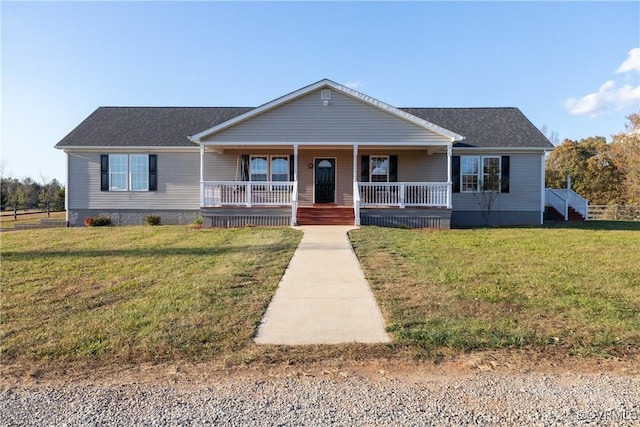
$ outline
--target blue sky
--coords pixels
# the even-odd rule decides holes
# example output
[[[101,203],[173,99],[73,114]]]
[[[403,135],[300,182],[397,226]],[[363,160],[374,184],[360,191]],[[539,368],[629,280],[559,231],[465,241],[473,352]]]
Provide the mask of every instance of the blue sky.
[[[52,147],[99,106],[257,106],[326,77],[398,107],[465,107],[516,106],[536,125],[557,132],[560,138],[578,139],[598,135],[608,137],[623,130],[628,114],[640,111],[640,4],[636,2],[50,2],[1,2],[2,157],[5,176],[65,180],[65,155]]]

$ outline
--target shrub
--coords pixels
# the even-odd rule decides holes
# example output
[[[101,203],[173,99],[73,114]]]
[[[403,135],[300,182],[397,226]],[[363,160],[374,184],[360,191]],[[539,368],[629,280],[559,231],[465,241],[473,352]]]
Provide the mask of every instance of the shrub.
[[[92,226],[93,224],[93,217],[86,217],[84,220],[85,227],[86,226]]]
[[[201,216],[198,216],[189,226],[189,228],[194,230],[198,230],[202,228],[203,220]]]
[[[147,215],[145,218],[145,224],[152,226],[156,226],[161,225],[161,217],[157,215]]]
[[[110,226],[112,225],[111,220],[111,218],[106,216],[97,216],[99,217],[92,218],[89,224],[91,226],[97,227],[98,226]],[[87,221],[85,218],[85,225]]]

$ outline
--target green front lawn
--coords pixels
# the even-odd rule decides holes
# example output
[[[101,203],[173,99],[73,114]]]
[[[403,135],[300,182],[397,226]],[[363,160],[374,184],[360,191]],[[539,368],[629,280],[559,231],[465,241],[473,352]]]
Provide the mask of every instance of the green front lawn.
[[[193,230],[180,226],[49,229],[2,233],[2,264],[0,353],[3,363],[44,364],[51,368],[67,362],[120,363],[200,361],[230,364],[258,362],[358,361],[376,358],[404,358],[408,354],[424,355],[482,350],[519,349],[587,355],[638,355],[640,340],[640,229],[624,223],[605,231],[592,222],[591,229],[563,228],[454,230],[446,231],[407,230],[364,227],[349,234],[394,339],[393,344],[288,347],[255,345],[251,339],[302,234],[290,228],[260,228]]]
[[[640,344],[640,223],[602,224],[615,230],[603,230],[592,222],[590,228],[494,229],[435,231],[406,230],[365,227],[350,234],[354,246],[396,342],[427,350],[441,348],[465,350],[556,346],[572,353],[601,353],[624,354],[637,351]]]
[[[222,230],[192,230],[177,226],[156,227],[109,227],[36,230],[2,234],[2,328],[0,346],[3,360],[83,360],[97,358],[130,362],[175,360],[220,360],[233,357],[236,352],[252,344],[252,335],[301,237],[301,233],[289,228],[253,228]]]

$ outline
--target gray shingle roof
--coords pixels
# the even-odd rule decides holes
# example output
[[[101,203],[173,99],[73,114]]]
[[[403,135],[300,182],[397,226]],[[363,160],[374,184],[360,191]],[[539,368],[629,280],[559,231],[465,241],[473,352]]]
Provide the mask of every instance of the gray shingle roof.
[[[62,148],[72,146],[87,147],[120,146],[198,146],[189,140],[188,136],[214,126],[252,109],[252,107],[101,107],[96,110],[58,143],[55,147]]]
[[[464,140],[454,143],[453,147],[513,147],[554,148],[549,141],[524,115],[519,109],[510,107],[503,107],[499,108],[399,108],[404,111],[464,136]]]
[[[184,146],[196,146],[188,137],[249,111],[253,107],[100,107],[82,122],[56,145],[57,148],[71,147]],[[403,111],[464,136],[464,140],[454,144],[454,147],[519,147],[550,148],[554,147],[541,132],[516,108],[401,108]]]

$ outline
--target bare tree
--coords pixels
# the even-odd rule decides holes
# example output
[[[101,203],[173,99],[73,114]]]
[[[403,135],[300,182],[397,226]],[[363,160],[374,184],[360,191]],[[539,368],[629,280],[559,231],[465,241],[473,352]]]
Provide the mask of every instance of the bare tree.
[[[540,130],[543,135],[555,146],[559,145],[560,144],[560,140],[559,133],[556,131],[551,131],[548,127],[547,125],[543,125],[541,129]]]

